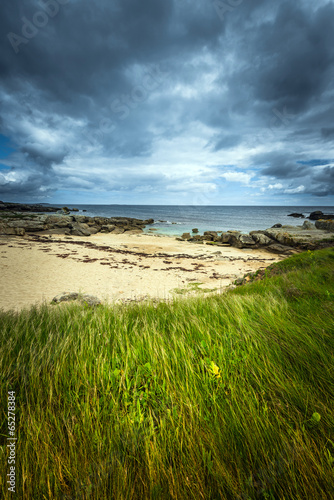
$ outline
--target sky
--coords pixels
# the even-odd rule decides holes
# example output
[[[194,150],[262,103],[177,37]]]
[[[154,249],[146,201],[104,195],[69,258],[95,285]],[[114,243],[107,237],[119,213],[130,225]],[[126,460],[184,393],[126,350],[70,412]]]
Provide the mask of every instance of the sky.
[[[0,7],[0,195],[1,201],[94,204],[281,205],[334,206],[334,2],[321,0],[64,0],[2,0]]]

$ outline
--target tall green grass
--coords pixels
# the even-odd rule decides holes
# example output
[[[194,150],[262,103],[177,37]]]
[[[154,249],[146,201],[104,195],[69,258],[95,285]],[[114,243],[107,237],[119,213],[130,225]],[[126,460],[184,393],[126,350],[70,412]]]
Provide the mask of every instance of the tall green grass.
[[[7,392],[10,388],[16,392],[17,416],[16,498],[37,500],[42,499],[229,499],[329,499],[334,492],[334,393],[333,378],[334,354],[334,248],[294,256],[268,268],[265,279],[238,288],[225,294],[205,298],[179,299],[171,304],[164,303],[90,308],[78,305],[45,306],[18,313],[1,313],[0,363],[1,385],[1,498],[15,497],[7,491],[6,476],[8,469],[6,452],[7,422],[6,416]]]

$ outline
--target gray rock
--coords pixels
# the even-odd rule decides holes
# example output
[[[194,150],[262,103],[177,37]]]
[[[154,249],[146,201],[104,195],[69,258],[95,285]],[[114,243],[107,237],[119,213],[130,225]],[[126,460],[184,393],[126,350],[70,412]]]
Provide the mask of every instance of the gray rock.
[[[108,233],[113,232],[116,228],[116,226],[115,225],[111,225],[107,224],[109,225],[103,225],[101,228],[101,232],[104,233]]]
[[[282,224],[278,223],[276,224],[275,224],[271,227],[274,228],[281,228],[282,226]]]
[[[272,253],[290,255],[294,253],[293,248],[283,245],[276,243],[275,243],[266,247],[266,250]]]
[[[74,223],[71,224],[71,229],[70,233],[71,235],[80,236],[89,236],[93,233],[91,233],[91,229],[87,224],[74,222]]]
[[[232,233],[231,231],[230,236],[228,243],[237,248],[247,248],[251,247],[255,245],[255,242],[251,235],[242,234],[238,233]]]
[[[16,227],[11,227],[4,223],[0,223],[0,234],[3,235],[23,236],[25,235],[25,231],[24,228]]]
[[[334,233],[334,220],[317,220],[315,223],[315,227],[320,230],[322,230]]]
[[[288,214],[288,216],[298,218],[305,218],[305,216],[303,214],[299,213],[290,213],[292,214]]]
[[[302,226],[302,229],[307,230],[312,230],[316,229],[316,226],[309,221],[305,220]]]
[[[185,240],[192,238],[191,237],[190,233],[183,233],[181,237],[184,241]]]
[[[262,246],[266,246],[272,244],[270,243],[274,243],[274,240],[270,238],[261,232],[253,232],[253,231],[250,233],[257,244]]]
[[[7,223],[9,227],[22,228],[27,232],[36,232],[43,231],[49,228],[48,227],[48,226],[44,224],[44,220],[37,218],[35,219],[23,219],[12,221],[8,221]]]
[[[57,227],[69,227],[69,226],[72,222],[72,217],[70,216],[63,216],[51,215],[47,217],[45,221],[47,225],[51,225]]]
[[[315,211],[310,214],[309,219],[312,220],[316,220],[321,219],[323,215],[324,215],[322,211],[318,210],[320,211]]]
[[[101,304],[101,300],[98,298],[94,296],[86,294],[81,294],[74,292],[65,292],[61,294],[54,297],[51,302],[53,304],[58,304],[62,302],[76,301],[80,301],[80,302],[92,307]]]

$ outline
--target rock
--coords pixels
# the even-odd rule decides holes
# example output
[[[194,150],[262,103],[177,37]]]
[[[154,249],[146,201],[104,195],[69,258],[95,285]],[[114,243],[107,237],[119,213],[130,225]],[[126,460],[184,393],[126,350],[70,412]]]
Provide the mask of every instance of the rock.
[[[23,236],[25,235],[25,231],[24,228],[16,227],[11,227],[9,226],[5,223],[0,223],[0,235],[8,235],[19,236]]]
[[[113,230],[113,234],[123,234],[125,231],[125,229],[120,227],[116,227],[114,231]]]
[[[71,211],[75,212],[79,212],[79,209],[77,208],[72,208]]]
[[[101,233],[108,233],[113,232],[116,228],[116,226],[114,225],[103,225],[101,228]]]
[[[183,240],[187,240],[191,238],[191,237],[190,233],[183,233],[181,237]]]
[[[282,224],[278,223],[276,224],[275,224],[271,227],[274,228],[281,228],[282,226]]]
[[[46,230],[49,227],[44,224],[44,220],[38,219],[22,219],[18,220],[9,220],[7,223],[9,227],[22,228],[27,232],[37,232]]]
[[[230,242],[231,234],[230,232],[222,232],[221,236],[220,238],[222,243],[228,243]]]
[[[84,295],[74,292],[66,292],[64,293],[56,296],[52,299],[51,303],[54,304],[58,304],[62,302],[76,301],[77,300],[92,307],[101,304],[101,300],[96,297],[91,295],[83,294]]]
[[[288,216],[298,218],[305,218],[305,216],[303,214],[299,213],[290,213],[292,214],[288,214]]]
[[[241,248],[252,246],[256,245],[255,244],[255,242],[252,236],[251,235],[247,235],[241,234],[238,239],[242,246]]]
[[[47,206],[36,204],[31,205],[16,203],[7,203],[0,202],[0,211],[4,211],[25,212],[57,212],[58,208]]]
[[[233,233],[230,233],[231,235],[228,242],[229,243],[234,247],[239,248],[247,248],[251,247],[255,245],[255,242],[251,235],[242,234],[238,233],[237,234]]]
[[[272,243],[274,243],[274,240],[267,236],[262,232],[259,232],[253,231],[250,233],[252,237],[258,245],[265,246],[269,245]]]
[[[215,231],[205,231],[203,237],[204,240],[210,241],[214,241],[216,242],[221,241],[221,236]]]
[[[319,210],[320,211],[315,211],[309,214],[311,215],[308,217],[310,220],[317,220],[322,218],[323,214],[323,212]]]
[[[88,211],[84,209],[84,210],[81,211],[86,212]]]
[[[144,225],[149,225],[154,223],[154,219],[149,219],[142,221]]]
[[[192,233],[197,234],[199,232],[198,228],[193,228],[192,231]]]
[[[47,225],[51,225],[57,227],[69,227],[69,226],[72,222],[72,218],[71,216],[67,216],[49,215],[51,216],[47,216],[45,222]]]
[[[202,240],[205,241],[213,241],[214,239],[214,237],[210,234],[205,234],[202,236]]]
[[[326,231],[334,233],[334,219],[332,220],[318,220],[315,222],[315,226],[317,229]]]
[[[272,253],[290,255],[294,253],[293,248],[283,245],[276,243],[275,243],[266,247],[266,250]]]
[[[302,226],[302,229],[307,230],[311,230],[316,229],[316,226],[310,222],[305,220]]]
[[[95,222],[91,220],[88,216],[80,215],[76,215],[71,217],[73,221],[78,222],[91,224],[89,225],[95,225]]]
[[[70,232],[71,235],[80,236],[88,236],[92,235],[91,230],[87,224],[74,222],[70,226],[71,231]]]

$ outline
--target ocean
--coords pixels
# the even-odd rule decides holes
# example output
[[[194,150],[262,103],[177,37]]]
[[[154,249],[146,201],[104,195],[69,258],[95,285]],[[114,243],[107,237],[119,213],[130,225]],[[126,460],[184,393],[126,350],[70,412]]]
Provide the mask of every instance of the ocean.
[[[178,236],[185,232],[190,232],[194,228],[198,228],[200,233],[209,230],[223,231],[236,230],[247,233],[253,230],[267,229],[277,223],[284,225],[303,225],[303,219],[288,217],[288,214],[295,212],[308,216],[312,211],[321,210],[325,213],[334,213],[334,207],[308,206],[192,206],[134,205],[67,205],[71,208],[75,207],[80,210],[79,214],[90,216],[118,217],[118,216],[144,219],[153,218],[156,223],[146,228],[146,233],[151,228],[157,229],[156,234],[163,234],[173,236]]]

